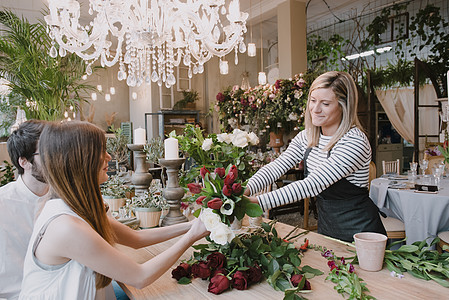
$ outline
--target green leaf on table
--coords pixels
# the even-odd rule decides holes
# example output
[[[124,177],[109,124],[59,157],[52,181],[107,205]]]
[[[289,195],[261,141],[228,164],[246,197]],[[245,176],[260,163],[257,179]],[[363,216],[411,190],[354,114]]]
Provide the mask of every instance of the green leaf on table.
[[[414,245],[404,245],[402,246],[397,250],[394,251],[400,252],[404,252],[411,253],[415,252],[419,250],[418,246]]]
[[[275,283],[277,288],[282,291],[284,291],[292,287],[290,281],[287,280],[287,279],[280,277],[279,276]]]
[[[271,230],[271,225],[267,223],[263,222],[261,225],[261,226],[265,232],[270,232]]]
[[[433,274],[428,273],[427,275],[433,280],[444,287],[449,288],[449,282],[446,280],[437,276],[431,275]]]
[[[319,276],[325,274],[321,270],[313,268],[307,265],[306,265],[302,267],[302,271],[304,272],[307,279],[313,278],[315,276]],[[311,276],[312,274],[312,277],[308,277]]]
[[[193,214],[196,218],[198,218],[201,212],[201,208],[200,208],[196,210]]]
[[[276,259],[272,259],[269,263],[268,266],[268,270],[269,274],[273,274],[280,269],[279,263],[278,263]]]
[[[178,284],[187,285],[187,284],[191,283],[191,278],[183,277],[178,281]]]
[[[301,258],[299,257],[300,256],[294,253],[291,253],[289,256],[290,260],[295,266],[299,266],[301,263]]]
[[[290,264],[284,264],[282,267],[282,269],[283,271],[288,273],[291,274],[292,274],[294,270],[294,266]]]

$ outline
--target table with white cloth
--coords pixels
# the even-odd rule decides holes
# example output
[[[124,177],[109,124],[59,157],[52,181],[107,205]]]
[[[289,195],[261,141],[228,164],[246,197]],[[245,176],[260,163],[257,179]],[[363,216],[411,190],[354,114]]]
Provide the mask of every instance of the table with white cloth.
[[[449,179],[442,179],[439,190],[436,194],[430,193],[418,193],[411,189],[391,188],[391,180],[382,178],[378,178],[371,181],[370,192],[370,197],[379,208],[383,212],[387,214],[387,216],[394,217],[404,222],[407,239],[406,243],[411,244],[416,241],[421,241],[427,238],[432,238],[428,242],[436,236],[438,232],[449,230]]]

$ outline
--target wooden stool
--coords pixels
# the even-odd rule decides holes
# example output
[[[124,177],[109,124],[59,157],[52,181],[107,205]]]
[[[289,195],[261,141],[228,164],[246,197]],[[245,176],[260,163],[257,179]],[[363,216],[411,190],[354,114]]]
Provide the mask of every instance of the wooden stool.
[[[388,217],[384,218],[385,217],[381,216],[381,220],[387,232],[387,237],[390,239],[404,239],[406,236],[404,223],[397,219],[392,217]]]
[[[438,237],[440,238],[440,242],[437,245],[437,249],[441,254],[444,245],[449,246],[449,231],[446,231],[438,233]]]
[[[309,204],[310,198],[305,198],[304,201],[304,217],[303,228],[307,230],[316,230],[317,228],[317,226],[309,226]]]

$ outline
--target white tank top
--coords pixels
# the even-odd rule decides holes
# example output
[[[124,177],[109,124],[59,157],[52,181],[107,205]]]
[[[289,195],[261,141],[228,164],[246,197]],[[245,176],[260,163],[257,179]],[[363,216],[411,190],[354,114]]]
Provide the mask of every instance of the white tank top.
[[[37,247],[50,222],[60,215],[71,215],[76,217],[82,219],[75,213],[60,199],[53,199],[48,201],[36,221],[25,258],[24,267],[24,274],[21,291],[19,299],[66,300],[77,300],[81,299],[88,300],[100,299],[95,295],[97,294],[95,284],[96,280],[94,271],[74,260],[72,260],[60,265],[46,265],[39,261],[34,254]],[[104,290],[97,295],[101,299],[105,299]]]

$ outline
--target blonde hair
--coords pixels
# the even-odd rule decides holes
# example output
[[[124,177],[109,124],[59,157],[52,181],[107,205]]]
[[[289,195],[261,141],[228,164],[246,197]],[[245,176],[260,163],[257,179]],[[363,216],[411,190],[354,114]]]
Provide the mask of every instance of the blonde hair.
[[[321,127],[318,127],[312,124],[309,102],[311,97],[311,93],[315,90],[323,88],[325,89],[329,88],[334,92],[342,111],[342,118],[339,126],[337,130],[323,150],[328,152],[337,143],[340,138],[354,126],[362,130],[357,114],[358,100],[358,94],[356,85],[352,77],[346,72],[331,71],[321,75],[314,80],[310,88],[305,115],[305,128],[307,133],[308,143],[308,147],[314,147],[318,145],[321,131]]]
[[[50,186],[51,193],[62,199],[73,211],[83,219],[101,236],[110,244],[114,243],[115,237],[107,217],[99,185],[99,173],[103,165],[106,149],[105,132],[89,122],[76,122],[52,123],[43,129],[39,142],[39,150],[43,172]],[[96,289],[103,288],[110,283],[111,279],[97,272],[96,277]]]

